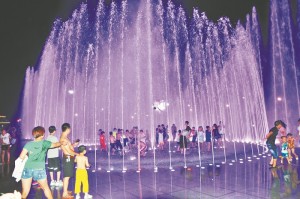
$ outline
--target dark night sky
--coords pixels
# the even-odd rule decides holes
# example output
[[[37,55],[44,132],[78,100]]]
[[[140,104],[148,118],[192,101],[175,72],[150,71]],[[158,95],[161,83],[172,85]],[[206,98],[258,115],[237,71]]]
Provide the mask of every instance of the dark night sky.
[[[24,81],[24,76],[27,66],[34,66],[43,48],[43,46],[50,32],[53,23],[56,18],[62,18],[64,21],[83,0],[28,0],[24,1],[16,0],[5,0],[1,2],[0,13],[0,65],[1,69],[0,74],[0,114],[6,115],[10,118],[16,113],[18,106]],[[190,15],[193,7],[197,7],[202,11],[206,12],[209,18],[215,21],[222,16],[228,16],[234,24],[240,18],[243,22],[247,13],[250,13],[253,6],[257,8],[264,38],[266,44],[269,8],[269,0],[175,0],[183,5]],[[295,5],[294,0],[291,5]]]

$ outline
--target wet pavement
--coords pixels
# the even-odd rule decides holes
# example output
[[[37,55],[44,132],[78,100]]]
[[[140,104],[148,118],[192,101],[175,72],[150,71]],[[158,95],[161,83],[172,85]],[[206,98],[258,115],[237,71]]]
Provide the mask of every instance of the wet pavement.
[[[260,198],[300,198],[299,182],[299,162],[294,159],[290,166],[285,161],[283,165],[279,164],[276,169],[269,169],[268,165],[270,158],[269,154],[263,154],[262,148],[257,149],[249,144],[244,145],[240,143],[236,145],[237,155],[229,148],[233,148],[232,143],[227,143],[226,160],[226,164],[223,149],[216,149],[215,154],[215,159],[213,160],[212,155],[207,152],[202,153],[200,162],[197,148],[188,150],[186,157],[186,169],[183,155],[175,151],[171,150],[171,161],[172,171],[170,168],[170,155],[169,150],[161,151],[156,151],[156,159],[157,173],[154,169],[153,152],[149,151],[146,157],[140,157],[141,169],[138,173],[138,157],[134,158],[134,151],[127,153],[124,158],[124,166],[127,170],[123,174],[123,157],[119,155],[111,156],[109,165],[108,156],[101,152],[97,151],[95,159],[95,154],[92,150],[88,152],[88,156],[93,166],[88,170],[89,175],[90,193],[95,198],[131,199],[140,198],[150,199],[163,198],[176,198],[180,199],[187,198],[191,199],[202,198],[226,198],[230,199],[237,198],[249,199]],[[14,166],[1,165],[0,192],[12,192],[13,189],[21,190],[21,184],[17,183],[10,177]],[[43,193],[41,189],[33,187],[28,198],[44,198]],[[61,198],[62,189],[53,189],[54,198]],[[70,184],[70,189],[74,191],[74,177]],[[299,148],[295,151],[300,154]]]

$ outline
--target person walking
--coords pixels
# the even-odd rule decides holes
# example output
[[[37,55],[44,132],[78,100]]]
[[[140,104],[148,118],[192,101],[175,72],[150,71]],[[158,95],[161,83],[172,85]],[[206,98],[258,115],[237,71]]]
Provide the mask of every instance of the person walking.
[[[281,129],[283,126],[283,124],[281,120],[277,120],[276,122],[275,120],[274,126],[269,132],[266,136],[266,142],[267,146],[270,151],[272,155],[272,157],[270,163],[270,168],[276,168],[277,160],[278,156],[278,152],[277,148],[275,144],[276,136],[278,135],[279,129]]]

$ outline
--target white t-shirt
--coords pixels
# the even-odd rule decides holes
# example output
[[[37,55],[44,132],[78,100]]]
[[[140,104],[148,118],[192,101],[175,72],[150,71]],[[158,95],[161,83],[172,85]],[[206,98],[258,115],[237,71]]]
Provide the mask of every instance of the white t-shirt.
[[[198,140],[200,143],[204,142],[204,139],[205,135],[204,131],[198,131],[197,138],[198,136]]]
[[[175,139],[176,142],[179,142],[180,141],[180,137],[179,133],[177,133]]]
[[[59,149],[57,148],[52,148],[54,149],[49,149],[47,155],[48,158],[54,158],[59,157]],[[50,141],[50,142],[54,143],[58,142],[58,138],[56,136],[50,135],[49,135],[46,140]]]
[[[163,137],[163,133],[159,133],[159,140],[158,138],[159,143],[163,143],[164,142]]]
[[[3,145],[9,145],[10,143],[10,135],[11,134],[7,133],[3,135],[1,134],[0,138],[3,140]]]
[[[189,131],[185,130],[183,130],[182,133],[183,136],[187,136],[189,133]]]
[[[300,136],[300,124],[297,128],[297,129]]]

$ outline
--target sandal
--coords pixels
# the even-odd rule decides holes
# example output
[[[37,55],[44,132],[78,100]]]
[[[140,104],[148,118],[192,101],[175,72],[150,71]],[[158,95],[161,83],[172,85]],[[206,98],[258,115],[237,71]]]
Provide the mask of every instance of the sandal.
[[[68,196],[62,196],[62,199],[73,199],[75,197],[71,195],[66,195]]]
[[[72,194],[72,191],[67,191],[67,196],[62,196],[63,199],[75,198],[74,197]]]

